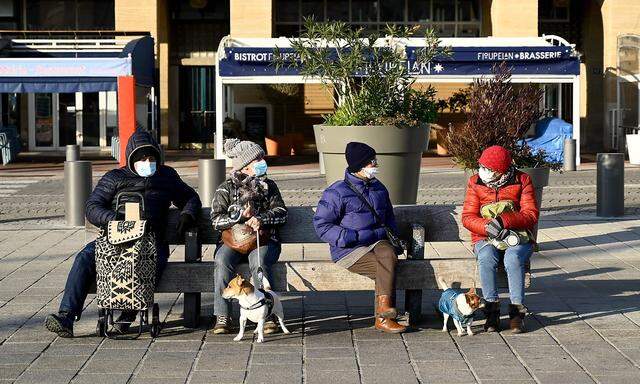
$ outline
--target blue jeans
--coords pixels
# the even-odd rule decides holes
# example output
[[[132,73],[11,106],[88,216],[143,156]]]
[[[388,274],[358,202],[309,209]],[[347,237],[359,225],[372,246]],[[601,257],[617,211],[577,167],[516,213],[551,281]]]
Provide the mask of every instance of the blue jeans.
[[[278,261],[281,251],[281,243],[270,240],[267,244],[253,251],[248,255],[244,255],[233,250],[223,244],[219,245],[216,250],[214,258],[215,267],[214,278],[214,315],[219,316],[229,316],[231,312],[231,302],[226,300],[222,296],[222,292],[233,278],[237,265],[244,260],[248,260],[249,265],[254,282],[258,281],[258,268],[262,267],[264,277],[271,283],[271,267]]]
[[[510,299],[512,304],[523,304],[525,287],[524,286],[525,264],[532,254],[533,250],[533,243],[528,243],[508,248],[504,251],[500,251],[486,241],[482,240],[477,243],[474,248],[475,254],[477,258],[478,266],[482,287],[483,296],[486,301],[494,302],[498,300],[498,292],[496,284],[496,276],[497,268],[501,259],[504,259],[504,266],[507,274]]]
[[[80,318],[89,289],[96,283],[95,240],[85,246],[76,256],[72,267],[68,275],[62,300],[59,309],[60,312],[66,312],[78,319]],[[169,248],[167,243],[156,243],[157,254],[156,277],[157,282],[161,276],[163,271],[166,266],[169,255]]]

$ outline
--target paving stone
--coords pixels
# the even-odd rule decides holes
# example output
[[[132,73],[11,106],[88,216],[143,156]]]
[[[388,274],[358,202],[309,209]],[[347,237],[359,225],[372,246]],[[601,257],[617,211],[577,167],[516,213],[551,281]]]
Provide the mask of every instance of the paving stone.
[[[610,374],[603,376],[595,376],[599,383],[604,384],[636,384],[640,382],[640,371],[636,371],[634,372]]]
[[[37,353],[2,353],[0,356],[0,365],[15,364],[28,364],[37,358],[39,354]]]
[[[396,383],[401,384],[418,383],[418,382],[412,367],[408,364],[390,364],[383,366],[361,366],[362,376],[362,384]]]
[[[193,373],[189,381],[190,384],[209,384],[213,383],[220,384],[228,384],[243,383],[246,373],[245,371],[201,371]]]
[[[357,363],[355,358],[351,359],[344,358],[326,359],[311,359],[307,358],[305,361],[305,367],[307,371],[353,371],[358,369]]]
[[[46,349],[49,343],[30,342],[24,343],[16,343],[6,342],[0,346],[0,354],[9,354],[32,353],[39,353]]]
[[[199,350],[203,343],[197,340],[192,340],[190,341],[156,341],[151,344],[149,350],[155,352],[191,352]]]
[[[257,369],[251,369],[248,373],[245,382],[247,384],[264,384],[268,383],[289,384],[298,384],[302,383],[302,366],[292,366],[291,368],[284,370],[280,367],[261,366]]]
[[[559,383],[568,384],[593,384],[593,380],[588,375],[583,372],[535,372],[534,375],[538,381],[542,384],[555,384]]]
[[[302,351],[300,351],[296,353],[274,353],[276,354],[268,353],[253,353],[251,359],[251,369],[256,369],[252,366],[257,365],[286,365],[290,364],[297,365],[302,365]]]
[[[131,376],[130,374],[119,374],[115,373],[105,374],[87,374],[81,373],[74,378],[72,382],[74,384],[124,384],[128,381]]]
[[[101,374],[108,374],[114,372],[124,373],[125,372],[133,372],[139,362],[138,360],[112,360],[96,359],[92,359],[82,368],[82,373]]]
[[[27,368],[28,364],[13,364],[9,365],[0,365],[0,380],[14,380]]]
[[[319,373],[313,370],[307,370],[305,384],[324,384],[328,383],[353,384],[360,384],[360,377],[358,371],[354,370],[350,371],[323,371]]]
[[[417,365],[422,382],[429,383],[456,383],[461,384],[472,383],[476,383],[476,380],[464,363],[464,368],[459,364],[455,364],[448,368],[445,361],[441,366],[434,366],[432,363],[418,362]]]
[[[26,370],[15,382],[17,384],[40,384],[44,383],[51,384],[58,384],[56,383],[64,384],[68,383],[76,374],[75,370],[37,371]]]
[[[78,355],[92,355],[98,346],[94,344],[70,344],[62,345],[53,343],[47,348],[46,352],[52,354]]]
[[[351,347],[347,348],[337,347],[315,348],[311,348],[307,347],[305,350],[305,355],[306,359],[321,358],[355,358],[355,350]]]
[[[531,380],[531,375],[521,366],[493,366],[487,365],[481,366],[476,364],[472,361],[474,373],[482,380]]]
[[[88,356],[69,356],[45,353],[30,365],[30,370],[79,370],[84,365],[88,358]]]

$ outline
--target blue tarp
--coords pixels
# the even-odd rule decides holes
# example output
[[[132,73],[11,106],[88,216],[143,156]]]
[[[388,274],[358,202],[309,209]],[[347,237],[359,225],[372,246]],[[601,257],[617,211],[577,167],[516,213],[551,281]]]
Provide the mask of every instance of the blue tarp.
[[[505,61],[512,70],[512,74],[541,75],[579,75],[579,60],[571,51],[571,47],[563,46],[547,46],[533,47],[452,47],[452,55],[448,57],[437,58],[428,64],[416,61],[416,47],[406,47],[407,59],[406,64],[409,72],[417,76],[425,77],[438,75],[461,76],[492,74],[492,67],[497,63]],[[274,48],[256,47],[232,47],[225,49],[225,57],[219,60],[220,75],[224,77],[291,75],[299,75],[298,71],[292,68],[281,68],[277,71],[273,64]],[[293,48],[280,48],[280,54],[292,59],[296,58]]]
[[[82,52],[84,51],[58,53],[54,52],[27,51],[11,52],[7,44],[0,52],[4,57],[0,57],[0,93],[60,93],[113,91],[117,89],[117,76],[135,75],[137,85],[150,87],[154,85],[154,77],[155,69],[153,47],[153,38],[147,36],[131,41],[119,52],[112,52],[110,56],[106,56],[104,52]]]
[[[559,118],[549,117],[540,120],[536,125],[535,132],[535,137],[525,140],[535,153],[541,149],[545,151],[547,160],[553,162],[563,162],[563,156],[564,140],[568,138],[572,138],[572,133],[573,129],[572,125]]]

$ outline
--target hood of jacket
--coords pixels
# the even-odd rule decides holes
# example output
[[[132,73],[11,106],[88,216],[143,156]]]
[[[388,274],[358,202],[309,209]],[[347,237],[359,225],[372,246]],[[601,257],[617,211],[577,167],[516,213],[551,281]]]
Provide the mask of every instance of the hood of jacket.
[[[132,136],[129,138],[125,152],[127,161],[127,170],[137,176],[137,174],[133,165],[131,162],[132,156],[135,152],[143,148],[152,147],[157,153],[157,163],[158,167],[163,164],[163,157],[161,148],[151,133],[147,131],[139,130],[134,132]]]

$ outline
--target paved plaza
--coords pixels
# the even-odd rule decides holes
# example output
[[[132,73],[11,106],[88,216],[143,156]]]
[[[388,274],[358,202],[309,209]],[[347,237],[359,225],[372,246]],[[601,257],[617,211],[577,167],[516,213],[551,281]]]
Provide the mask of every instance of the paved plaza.
[[[422,299],[426,322],[402,335],[387,335],[372,329],[372,291],[282,293],[290,335],[267,335],[264,344],[252,343],[250,331],[242,342],[232,342],[233,335],[215,335],[211,333],[213,295],[203,294],[203,324],[196,331],[181,327],[182,295],[158,294],[164,328],[160,337],[154,340],[146,333],[137,341],[116,341],[95,337],[97,311],[90,295],[85,313],[76,325],[76,339],[61,339],[42,327],[46,315],[57,310],[64,283],[74,255],[89,238],[81,228],[65,228],[61,175],[5,175],[0,169],[0,381],[23,383],[417,383],[640,383],[640,168],[628,168],[626,173],[626,217],[605,220],[595,216],[595,171],[590,169],[553,176],[545,193],[539,239],[540,250],[532,259],[533,280],[526,299],[531,314],[527,319],[527,334],[482,333],[482,321],[474,323],[475,336],[457,337],[454,330],[444,334],[432,307],[440,292],[428,290]],[[464,191],[464,173],[448,169],[434,170],[425,169],[421,177],[419,203],[461,205]],[[324,184],[316,171],[275,174],[288,205],[314,205]],[[174,260],[182,260],[184,249],[176,246],[171,253]],[[197,184],[194,172],[180,172],[191,185]],[[203,260],[212,260],[213,248],[206,247]],[[427,252],[445,247],[427,247]],[[508,319],[503,315],[503,328]],[[400,309],[404,300],[400,293]]]

